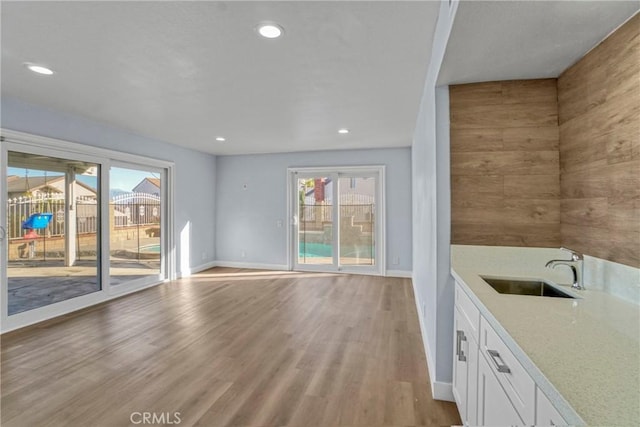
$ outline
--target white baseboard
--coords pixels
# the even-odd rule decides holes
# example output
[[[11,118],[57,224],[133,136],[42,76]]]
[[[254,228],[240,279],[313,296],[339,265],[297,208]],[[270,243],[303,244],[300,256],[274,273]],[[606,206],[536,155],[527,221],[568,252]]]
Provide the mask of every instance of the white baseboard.
[[[435,378],[435,371],[433,370],[435,366],[434,362],[431,356],[427,342],[426,328],[424,322],[424,314],[421,305],[420,297],[416,287],[415,281],[412,281],[412,285],[414,294],[414,298],[416,306],[423,345],[427,361],[427,367],[430,378]],[[433,392],[433,386],[432,389]]]
[[[202,271],[215,267],[245,268],[248,269],[258,269],[282,271],[288,271],[289,267],[285,264],[271,264],[246,262],[228,261],[216,260],[191,268],[184,272],[178,273],[178,278],[185,278]],[[412,278],[412,271],[402,270],[386,270],[386,277],[408,278]],[[361,274],[370,274],[369,272]],[[359,274],[357,273],[349,273],[352,274]]]
[[[424,321],[424,314],[422,310],[420,298],[416,288],[415,281],[412,281],[414,295],[423,345],[427,361],[427,365],[431,386],[432,395],[434,399],[455,402],[452,389],[452,383],[447,383],[435,381],[436,376],[435,369],[435,362],[427,342],[426,327]]]
[[[412,278],[412,271],[402,270],[386,270],[386,274],[384,274],[388,277],[407,278]]]
[[[448,383],[433,381],[431,385],[433,398],[437,400],[455,402],[455,401],[452,389],[452,383]]]
[[[207,263],[187,269],[186,271],[181,271],[181,272],[177,274],[177,278],[186,278],[192,275],[197,273],[217,266],[218,265],[217,261],[212,261]]]
[[[254,269],[274,270],[281,271],[288,271],[289,269],[287,265],[255,263],[249,262],[219,261],[216,261],[216,266],[223,267]]]

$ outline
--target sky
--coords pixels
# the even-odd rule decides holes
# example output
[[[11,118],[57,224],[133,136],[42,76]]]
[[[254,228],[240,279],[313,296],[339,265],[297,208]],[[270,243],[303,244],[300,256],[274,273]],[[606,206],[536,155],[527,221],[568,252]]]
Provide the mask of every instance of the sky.
[[[146,171],[133,170],[124,168],[112,167],[110,175],[111,187],[112,190],[116,190],[130,191],[145,178],[160,178],[159,174]],[[44,171],[31,169],[26,170],[23,168],[8,167],[7,170],[8,175],[16,175],[21,177],[25,177],[25,172],[28,171],[28,176],[33,177],[40,176],[44,176]],[[97,185],[97,177],[91,176],[78,175],[77,180],[95,188]],[[48,171],[46,176],[51,177],[64,175],[61,173]]]
[[[118,189],[128,191],[130,191],[145,178],[160,178],[160,174],[151,172],[112,167],[110,175],[111,187],[113,189]]]

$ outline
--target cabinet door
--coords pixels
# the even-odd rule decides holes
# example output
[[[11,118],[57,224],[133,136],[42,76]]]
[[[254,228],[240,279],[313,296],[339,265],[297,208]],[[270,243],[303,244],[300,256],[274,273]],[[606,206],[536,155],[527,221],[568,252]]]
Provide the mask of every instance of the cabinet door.
[[[454,314],[454,345],[453,376],[453,392],[462,421],[468,425],[475,425],[477,422],[477,404],[476,400],[477,392],[477,371],[478,345],[475,339],[474,330],[470,324],[467,317],[456,307]]]
[[[537,397],[536,414],[536,426],[563,426],[568,424],[566,422],[544,394],[538,388],[536,392]]]
[[[453,392],[461,418],[464,422],[467,418],[467,392],[468,388],[467,379],[467,356],[465,353],[467,339],[465,335],[466,330],[465,325],[465,319],[456,307],[454,314],[454,337],[453,372]]]
[[[468,338],[468,347],[466,352],[467,358],[467,401],[466,420],[466,424],[473,426],[478,425],[477,416],[477,405],[478,383],[478,358],[479,356],[478,345],[474,338]]]
[[[477,424],[487,426],[519,426],[524,425],[516,410],[511,403],[507,395],[490,368],[484,356],[478,356],[478,387],[477,411],[478,415]]]
[[[520,416],[525,423],[531,425],[535,423],[535,398],[536,384],[515,356],[484,317],[481,319],[479,351],[486,359],[492,371]]]

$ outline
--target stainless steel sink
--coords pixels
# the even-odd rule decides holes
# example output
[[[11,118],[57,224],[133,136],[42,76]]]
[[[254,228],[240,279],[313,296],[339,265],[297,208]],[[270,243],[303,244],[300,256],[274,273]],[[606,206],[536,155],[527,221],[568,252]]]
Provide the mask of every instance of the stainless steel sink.
[[[537,280],[512,279],[483,277],[481,278],[498,292],[504,294],[527,295],[549,297],[570,298],[574,298],[574,297],[543,281]]]

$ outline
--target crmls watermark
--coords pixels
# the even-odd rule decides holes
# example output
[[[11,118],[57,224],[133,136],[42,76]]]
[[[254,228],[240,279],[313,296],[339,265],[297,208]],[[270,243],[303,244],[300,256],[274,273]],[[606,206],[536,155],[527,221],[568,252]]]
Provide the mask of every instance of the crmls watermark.
[[[163,412],[159,413],[155,412],[133,412],[130,416],[130,420],[132,424],[137,425],[176,425],[181,423],[181,412]]]

